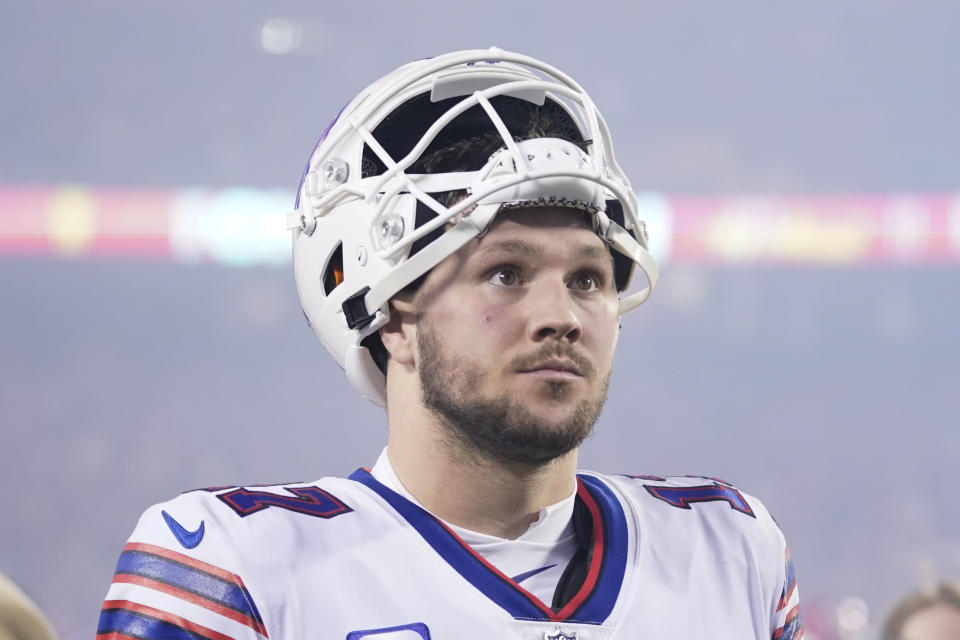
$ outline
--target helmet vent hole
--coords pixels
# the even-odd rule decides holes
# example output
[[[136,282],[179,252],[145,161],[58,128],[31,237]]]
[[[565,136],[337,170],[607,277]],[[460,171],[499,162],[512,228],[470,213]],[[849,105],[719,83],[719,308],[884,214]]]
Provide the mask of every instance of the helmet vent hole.
[[[337,286],[343,282],[344,278],[343,248],[341,243],[339,243],[330,258],[324,271],[323,280],[323,286],[325,294],[329,295]]]

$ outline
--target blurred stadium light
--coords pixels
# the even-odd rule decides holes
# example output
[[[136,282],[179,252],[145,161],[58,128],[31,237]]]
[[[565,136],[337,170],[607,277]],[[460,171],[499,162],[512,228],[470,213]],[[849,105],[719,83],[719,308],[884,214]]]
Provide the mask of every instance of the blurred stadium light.
[[[960,260],[960,194],[821,195],[750,195],[691,197],[648,193],[640,197],[642,213],[650,226],[653,252],[660,261],[693,264],[925,264],[952,263]],[[0,185],[0,253],[67,256],[121,256],[127,258],[159,258],[185,262],[210,261],[227,265],[285,265],[291,258],[283,214],[294,202],[292,192],[241,187],[218,189],[119,189],[73,185],[34,187]]]

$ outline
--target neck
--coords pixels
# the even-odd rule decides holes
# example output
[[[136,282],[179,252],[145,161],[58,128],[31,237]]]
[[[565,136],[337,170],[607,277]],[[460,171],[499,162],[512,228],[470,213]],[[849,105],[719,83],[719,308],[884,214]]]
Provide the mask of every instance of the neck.
[[[540,509],[563,500],[574,491],[577,459],[576,450],[550,462],[538,465],[492,461],[454,441],[436,419],[419,411],[414,415],[396,415],[404,413],[390,410],[388,448],[390,462],[403,485],[428,511],[447,522],[477,532],[513,540],[523,534],[538,517]]]

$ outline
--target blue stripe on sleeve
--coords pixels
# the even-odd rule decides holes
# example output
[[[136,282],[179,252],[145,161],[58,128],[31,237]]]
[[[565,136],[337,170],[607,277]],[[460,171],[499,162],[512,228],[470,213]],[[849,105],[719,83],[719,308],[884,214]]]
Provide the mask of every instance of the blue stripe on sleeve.
[[[129,574],[148,578],[195,594],[228,608],[249,616],[256,621],[260,619],[258,612],[253,609],[248,595],[244,589],[238,585],[203,571],[151,553],[127,550],[121,553],[115,573]]]
[[[123,609],[109,609],[101,612],[98,625],[97,634],[116,632],[143,640],[210,640],[205,636],[195,633],[171,623],[148,616]]]

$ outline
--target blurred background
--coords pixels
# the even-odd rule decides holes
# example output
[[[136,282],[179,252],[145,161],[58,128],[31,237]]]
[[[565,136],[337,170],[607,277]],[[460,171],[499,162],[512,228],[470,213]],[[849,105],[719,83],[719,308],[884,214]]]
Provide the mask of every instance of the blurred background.
[[[664,276],[652,301],[626,318],[608,405],[582,456],[582,467],[609,472],[715,475],[763,499],[787,534],[799,576],[809,639],[873,638],[890,604],[908,590],[960,575],[960,512],[954,483],[960,454],[960,303],[956,302],[960,272],[960,37],[960,5],[954,2],[826,1],[796,3],[424,1],[348,3],[227,1],[140,3],[119,0],[2,2],[0,130],[0,487],[0,567],[46,610],[64,640],[90,637],[119,552],[144,507],[199,486],[308,480],[372,464],[386,438],[383,413],[356,395],[307,327],[296,300],[284,222],[304,163],[327,122],[364,85],[404,62],[446,51],[494,45],[540,57],[563,69],[586,87],[611,124],[619,159],[641,195]]]

